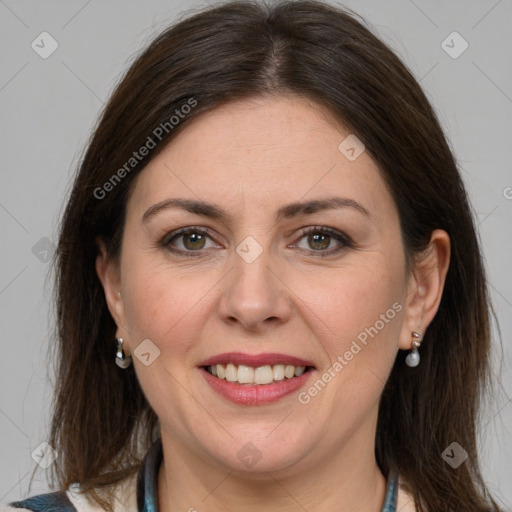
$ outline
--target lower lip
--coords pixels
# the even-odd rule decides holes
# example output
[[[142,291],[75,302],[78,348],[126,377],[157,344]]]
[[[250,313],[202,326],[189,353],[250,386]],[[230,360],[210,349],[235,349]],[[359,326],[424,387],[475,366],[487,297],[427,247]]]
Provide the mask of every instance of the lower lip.
[[[212,375],[205,368],[200,368],[202,374],[209,385],[219,394],[233,403],[241,405],[261,405],[274,402],[287,395],[299,390],[305,383],[314,371],[311,369],[302,374],[301,376],[276,382],[272,384],[260,385],[241,385],[218,378]]]

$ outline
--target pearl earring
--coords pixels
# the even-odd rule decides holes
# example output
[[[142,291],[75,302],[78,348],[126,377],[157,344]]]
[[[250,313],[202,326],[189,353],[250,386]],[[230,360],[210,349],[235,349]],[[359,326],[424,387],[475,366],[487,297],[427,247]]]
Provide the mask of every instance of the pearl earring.
[[[406,358],[405,363],[410,367],[415,367],[419,365],[420,359],[420,355],[418,349],[421,343],[421,336],[418,332],[412,331],[411,335],[413,339],[412,342],[412,349]]]
[[[125,369],[129,367],[131,363],[131,356],[126,354],[123,346],[123,342],[124,342],[123,338],[116,338],[117,346],[115,360],[116,363],[120,368]]]

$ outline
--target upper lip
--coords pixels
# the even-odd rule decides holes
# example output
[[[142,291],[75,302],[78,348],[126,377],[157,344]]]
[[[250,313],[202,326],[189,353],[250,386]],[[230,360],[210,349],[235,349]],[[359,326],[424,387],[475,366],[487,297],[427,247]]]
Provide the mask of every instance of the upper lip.
[[[198,366],[212,366],[218,364],[228,364],[243,365],[255,367],[280,364],[298,366],[314,366],[312,362],[303,359],[298,357],[285,354],[277,353],[250,354],[238,352],[229,352],[215,355],[201,362]]]

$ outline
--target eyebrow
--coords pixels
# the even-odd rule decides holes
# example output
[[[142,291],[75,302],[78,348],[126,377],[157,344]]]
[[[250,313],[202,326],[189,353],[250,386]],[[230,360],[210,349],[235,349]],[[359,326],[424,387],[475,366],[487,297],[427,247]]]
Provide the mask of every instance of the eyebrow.
[[[372,218],[370,212],[363,206],[353,199],[340,197],[331,197],[324,199],[318,199],[301,202],[296,202],[285,205],[276,212],[275,218],[276,222],[280,220],[305,215],[313,214],[319,211],[331,209],[348,208],[352,208],[366,216]],[[161,211],[172,208],[180,208],[194,214],[204,216],[215,220],[226,221],[230,216],[225,210],[218,205],[201,201],[181,198],[173,198],[164,200],[153,205],[142,215],[142,222],[144,223]]]

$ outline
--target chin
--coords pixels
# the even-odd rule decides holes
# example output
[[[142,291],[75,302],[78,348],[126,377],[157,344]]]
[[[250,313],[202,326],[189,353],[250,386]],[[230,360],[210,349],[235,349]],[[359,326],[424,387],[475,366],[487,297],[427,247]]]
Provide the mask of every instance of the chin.
[[[309,443],[306,439],[306,434],[301,435],[294,426],[293,434],[285,429],[277,435],[277,421],[270,429],[267,424],[264,429],[253,429],[254,436],[250,434],[251,429],[246,428],[238,435],[231,430],[233,438],[225,439],[224,445],[217,442],[214,446],[224,448],[213,453],[211,452],[212,444],[209,448],[210,455],[230,471],[253,476],[262,475],[268,477],[268,472],[278,472],[287,470],[300,463],[308,449]]]

